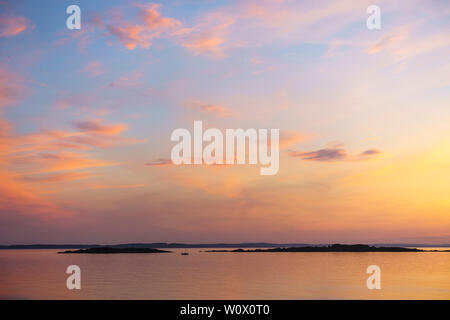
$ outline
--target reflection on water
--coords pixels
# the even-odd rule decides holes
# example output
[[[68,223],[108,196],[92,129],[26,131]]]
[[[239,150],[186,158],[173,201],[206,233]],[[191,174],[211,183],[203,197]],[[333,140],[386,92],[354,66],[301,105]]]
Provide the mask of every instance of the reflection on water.
[[[408,253],[204,253],[197,249],[172,249],[173,253],[149,254],[122,254],[100,255],[77,254],[65,255],[56,254],[57,250],[0,250],[0,299],[29,299],[450,299],[450,253],[438,252]],[[81,267],[81,290],[70,291],[66,287],[66,267],[73,264]],[[366,267],[373,264],[381,266],[381,290],[368,290],[366,286]],[[190,255],[180,255],[187,250]]]

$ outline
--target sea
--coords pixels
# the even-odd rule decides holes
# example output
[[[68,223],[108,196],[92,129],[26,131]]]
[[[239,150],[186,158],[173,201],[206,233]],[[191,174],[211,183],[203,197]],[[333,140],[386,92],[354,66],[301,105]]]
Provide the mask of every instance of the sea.
[[[259,252],[251,253],[209,252],[197,249],[169,249],[172,253],[120,254],[57,254],[62,250],[46,249],[16,250],[0,250],[0,299],[187,299],[362,299],[450,299],[450,252],[330,252],[326,253],[316,252]],[[80,289],[68,289],[66,282],[69,275],[65,272],[71,264],[80,267]],[[368,289],[367,282],[369,276],[367,269],[372,265],[380,267],[380,289]],[[450,248],[424,248],[428,250],[437,250]],[[183,251],[190,254],[182,256]]]

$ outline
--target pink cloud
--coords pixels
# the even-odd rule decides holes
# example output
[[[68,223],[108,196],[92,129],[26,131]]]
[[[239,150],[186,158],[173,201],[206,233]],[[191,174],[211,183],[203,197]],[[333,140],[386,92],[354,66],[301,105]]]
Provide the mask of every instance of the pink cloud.
[[[205,55],[216,58],[223,58],[225,55],[225,44],[229,45],[229,38],[230,28],[235,22],[235,17],[229,15],[220,11],[208,14],[192,27],[183,29],[183,32],[176,34],[180,36],[182,46],[199,55]]]
[[[47,130],[39,131],[35,133],[10,137],[14,140],[15,146],[14,151],[17,152],[55,151],[64,150],[87,150],[93,147],[107,148],[122,144],[132,144],[142,142],[141,140],[119,136],[128,126],[120,123],[112,124],[105,124],[102,119],[88,119],[86,120],[74,121],[73,123],[77,130],[75,131]]]
[[[143,34],[144,28],[143,26],[109,26],[108,28],[111,33],[116,36],[119,41],[129,50],[133,50],[139,45],[144,48],[149,48],[151,44],[151,37],[147,35]]]
[[[8,70],[4,67],[0,65],[0,108],[6,106],[11,105],[17,103],[24,94],[25,90],[22,77]]]
[[[182,24],[177,20],[172,18],[162,17],[158,11],[161,5],[158,4],[141,4],[137,5],[140,9],[139,15],[144,22],[146,27],[150,30],[154,30],[158,35],[164,31],[171,28],[177,27]]]
[[[374,44],[367,49],[367,54],[375,54],[384,50],[388,48],[391,48],[396,46],[400,43],[404,41],[408,38],[411,31],[409,26],[404,26],[406,27],[399,28],[383,36]]]
[[[85,66],[82,71],[88,75],[90,77],[96,77],[101,75],[105,73],[105,69],[103,65],[98,61],[92,61]]]
[[[223,106],[216,104],[210,104],[198,101],[195,101],[190,103],[190,107],[196,110],[206,113],[213,114],[219,117],[229,117],[233,115],[234,113],[229,109]]]
[[[201,35],[196,35],[189,39],[184,45],[184,46],[197,54],[203,54],[215,57],[223,57],[224,55],[223,49],[220,47],[225,41],[223,38],[209,34],[199,34]]]
[[[9,16],[4,15],[0,16],[0,37],[12,37],[17,35],[23,32],[28,28],[29,28],[30,24],[29,20],[23,17]]]
[[[138,17],[141,23],[133,24],[127,22],[115,21],[108,27],[108,31],[113,35],[129,50],[133,50],[139,46],[143,48],[150,48],[153,39],[161,37],[161,35],[181,25],[179,21],[175,19],[161,16],[159,12],[160,5],[156,4],[148,4],[142,5],[140,4],[135,6],[138,8]]]
[[[130,87],[137,87],[141,85],[142,85],[141,80],[140,79],[144,76],[143,72],[139,71],[134,71],[126,74],[122,76],[110,83],[110,86],[113,87],[125,88]]]
[[[92,120],[75,121],[74,123],[77,128],[83,132],[87,132],[108,135],[115,135],[125,130],[127,126],[123,124],[115,124],[111,125],[103,124],[103,119],[96,119]]]

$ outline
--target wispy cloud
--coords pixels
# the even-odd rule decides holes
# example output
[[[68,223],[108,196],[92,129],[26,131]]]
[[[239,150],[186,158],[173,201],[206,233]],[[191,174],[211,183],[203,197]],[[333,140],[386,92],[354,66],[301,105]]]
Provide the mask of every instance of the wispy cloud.
[[[105,69],[102,63],[98,61],[92,61],[85,66],[82,71],[88,75],[90,77],[96,77],[101,75],[105,73]]]
[[[228,40],[228,35],[230,31],[230,27],[234,24],[235,20],[234,17],[220,11],[218,12],[213,12],[206,15],[191,28],[183,29],[181,38],[182,40],[182,45],[191,51],[196,54],[219,58],[223,58],[225,55],[225,45]]]
[[[189,105],[192,109],[197,110],[201,112],[212,114],[213,114],[219,117],[230,117],[234,115],[234,113],[229,109],[221,105],[217,104],[213,104],[207,103],[200,101],[194,101],[190,103],[189,104]]]
[[[279,145],[280,149],[283,149],[288,147],[294,144],[302,141],[307,137],[303,134],[295,131],[287,130],[281,130],[280,132],[279,141]],[[270,144],[270,139],[269,141],[269,146]]]
[[[161,37],[161,35],[181,25],[181,24],[178,20],[171,18],[162,16],[159,11],[161,5],[155,4],[139,4],[134,6],[138,8],[137,16],[139,21],[137,24],[121,21],[115,21],[106,28],[113,35],[129,50],[133,50],[139,46],[143,48],[150,48],[153,39]]]
[[[146,163],[145,165],[148,166],[157,167],[164,166],[168,166],[173,164],[171,160],[166,158],[159,158],[158,160],[151,162]]]
[[[289,156],[302,159],[308,161],[330,162],[349,161],[359,161],[368,159],[381,153],[378,149],[369,149],[355,156],[348,154],[346,150],[342,146],[342,144],[334,144],[326,148],[313,151],[304,152],[289,150],[287,152]]]
[[[361,153],[361,156],[367,156],[376,155],[381,153],[382,152],[377,149],[369,149]]]
[[[348,155],[344,149],[322,149],[314,151],[306,152],[288,151],[288,154],[293,157],[297,157],[303,160],[316,161],[340,161],[348,159]]]
[[[423,21],[412,24],[408,24],[393,28],[393,30],[382,36],[374,43],[369,45],[365,51],[369,54],[386,54],[391,56],[397,61],[409,59],[413,58],[419,55],[431,52],[450,46],[450,39],[447,32],[429,33],[419,32],[419,28],[423,28]]]
[[[3,14],[1,15],[0,16],[0,37],[11,37],[16,36],[28,29],[30,26],[30,22],[26,17],[8,16]]]
[[[103,119],[87,119],[89,120],[75,121],[74,120],[74,124],[80,131],[84,132],[101,134],[108,135],[116,135],[126,129],[128,125],[122,124],[113,124],[109,125],[103,123]]]
[[[362,9],[350,1],[342,1],[331,4],[324,1],[318,1],[313,3],[301,1],[253,1],[239,2],[217,8],[200,16],[191,27],[184,27],[178,31],[183,46],[196,54],[219,58],[225,58],[231,50],[235,48],[251,46],[260,46],[272,41],[283,42],[295,42],[316,41],[332,34],[338,29],[349,24],[359,18],[358,10]],[[323,21],[326,27],[317,28],[316,26]]]
[[[88,168],[110,166],[117,164],[115,162],[94,159],[90,158],[85,155],[78,153],[62,151],[58,152],[42,152],[33,154],[25,155],[12,156],[10,160],[17,164],[32,164],[36,173],[52,172],[57,171],[75,170]]]
[[[64,182],[76,180],[83,179],[95,176],[97,174],[90,172],[64,172],[62,173],[45,174],[25,175],[20,178],[21,181],[38,183],[47,182]]]
[[[12,105],[19,101],[23,96],[25,92],[24,81],[22,77],[15,73],[8,70],[5,66],[0,65],[0,108],[5,106]]]
[[[140,71],[133,71],[125,74],[121,76],[109,84],[110,87],[123,88],[129,88],[138,87],[142,85],[141,80],[144,74]]]
[[[91,184],[93,185],[89,185],[89,189],[95,190],[110,189],[126,189],[141,188],[146,186],[143,184],[125,184],[121,185],[107,184]]]

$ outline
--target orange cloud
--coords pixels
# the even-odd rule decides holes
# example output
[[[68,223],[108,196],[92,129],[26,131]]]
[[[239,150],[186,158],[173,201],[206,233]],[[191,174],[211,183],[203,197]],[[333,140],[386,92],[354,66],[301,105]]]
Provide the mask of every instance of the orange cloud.
[[[134,143],[138,140],[118,136],[126,127],[126,125],[120,124],[105,125],[100,118],[96,120],[87,120],[75,122],[79,131],[62,131],[50,130],[24,135],[14,135],[10,133],[10,128],[7,123],[3,122],[0,128],[3,132],[0,136],[4,142],[2,151],[4,151],[3,159],[11,168],[12,172],[16,166],[21,166],[21,170],[26,170],[28,171],[24,174],[26,181],[37,180],[68,181],[83,177],[82,174],[47,176],[33,176],[33,174],[46,172],[76,170],[93,167],[110,166],[116,164],[113,162],[93,159],[80,152],[67,151],[70,150],[87,150],[93,147],[108,147],[120,143]]]
[[[173,164],[171,160],[169,159],[163,158],[159,158],[158,160],[144,164],[147,166],[152,166],[156,167],[163,166],[168,166]]]
[[[128,50],[133,50],[139,45],[145,48],[149,48],[151,44],[151,37],[147,35],[143,35],[144,27],[142,26],[109,26],[109,30],[112,34],[116,36],[119,41],[123,43]]]
[[[181,23],[177,20],[172,18],[162,17],[158,11],[161,5],[157,4],[138,4],[137,6],[141,9],[139,15],[144,22],[147,29],[156,31],[158,35],[165,30],[179,26]]]
[[[29,20],[23,17],[19,17],[2,15],[1,17],[0,15],[0,37],[12,37],[17,35],[23,32],[28,28],[30,24]]]
[[[110,145],[119,141],[132,141],[117,135],[127,127],[122,124],[106,124],[101,120],[87,120],[75,122],[78,131],[46,130],[24,135],[14,134],[9,123],[0,118],[0,178],[2,182],[0,186],[0,215],[11,214],[21,220],[20,216],[34,216],[41,220],[56,223],[74,215],[71,210],[65,208],[65,204],[60,202],[54,192],[54,183],[69,183],[73,181],[94,177],[97,173],[83,171],[89,168],[96,168],[116,165],[118,163],[112,161],[94,158],[83,151],[91,148],[95,145]],[[96,141],[75,141],[82,138]],[[125,188],[130,186],[112,186],[112,188]],[[70,149],[75,149],[79,152],[71,152]]]
[[[102,119],[97,119],[89,120],[75,121],[73,123],[78,130],[77,131],[45,130],[30,134],[15,136],[14,139],[15,145],[14,152],[46,151],[54,151],[71,149],[82,150],[86,150],[92,147],[100,147],[104,148],[113,146],[124,143],[137,143],[142,141],[137,139],[122,137],[118,135],[127,128],[127,124],[104,124]]]
[[[183,45],[187,48],[198,54],[203,54],[218,57],[223,57],[224,55],[222,48],[219,46],[224,43],[224,39],[216,36],[205,34],[201,34],[203,35],[198,35],[193,37],[187,42]]]
[[[6,121],[0,118],[0,178],[2,182],[0,186],[0,215],[13,214],[19,216],[33,215],[45,220],[55,221],[73,214],[70,210],[65,209],[56,198],[50,198],[48,189],[44,183],[57,183],[68,182],[95,176],[93,172],[79,172],[83,169],[117,165],[112,161],[92,158],[83,151],[98,145],[104,147],[123,142],[130,143],[136,140],[124,138],[118,135],[128,127],[124,124],[105,124],[102,119],[90,119],[74,122],[77,131],[45,130],[29,134],[14,134],[11,125]],[[25,89],[21,77],[0,66],[0,107],[8,106],[19,102]],[[79,152],[71,152],[67,150],[76,150]]]
[[[94,176],[95,176],[95,174],[90,172],[63,172],[65,173],[49,174],[27,175],[24,176],[20,178],[21,181],[41,183],[44,182],[61,182],[70,181],[88,178]]]
[[[303,141],[306,137],[302,134],[294,131],[286,130],[280,130],[279,143],[280,150],[288,147],[293,144]],[[269,144],[270,146],[270,142],[269,140]]]
[[[11,160],[17,164],[31,165],[35,168],[33,171],[38,173],[58,171],[73,170],[83,169],[87,168],[108,166],[115,165],[113,162],[93,159],[88,158],[81,154],[70,152],[59,152],[47,153],[49,152],[20,156],[12,156]]]
[[[26,215],[33,215],[38,216],[44,219],[58,219],[62,217],[70,216],[71,212],[60,207],[52,201],[41,195],[45,190],[41,186],[37,189],[32,188],[26,181],[22,181],[19,174],[11,167],[12,155],[17,142],[15,137],[11,132],[11,126],[5,121],[0,119],[0,179],[3,183],[0,183],[0,215],[9,215],[13,214]]]
[[[0,178],[2,182],[0,185],[0,210],[0,215],[14,214],[38,216],[43,219],[59,219],[65,217],[71,216],[73,213],[59,206],[49,199],[41,195],[26,184],[19,182],[13,174],[1,171],[0,174]]]
[[[208,113],[216,115],[220,117],[229,117],[233,115],[234,114],[232,111],[227,108],[220,105],[218,105],[210,104],[198,101],[195,101],[190,103],[190,105],[193,109],[198,110],[202,112]]]
[[[182,45],[196,54],[218,58],[222,58],[225,56],[224,45],[227,41],[228,35],[230,32],[230,27],[235,23],[235,18],[231,16],[224,14],[221,12],[216,12],[207,15],[198,23],[192,28],[183,30],[183,32],[178,34],[182,36]]]
[[[135,6],[138,8],[138,17],[142,23],[138,24],[131,24],[126,22],[116,21],[108,27],[108,31],[112,34],[129,50],[134,50],[137,46],[141,46],[143,48],[150,48],[153,39],[158,38],[164,33],[181,25],[181,23],[177,20],[172,18],[162,17],[158,11],[160,6],[157,4],[148,4],[142,5],[140,4]]]
[[[95,119],[97,120],[93,120],[75,121],[74,123],[76,127],[80,130],[84,132],[88,132],[95,133],[110,135],[115,135],[121,132],[127,128],[127,126],[123,124],[119,124],[107,125],[103,124],[103,119]]]
[[[99,134],[89,134],[87,135],[74,135],[66,138],[66,140],[82,145],[95,147],[106,148],[114,146],[119,144],[126,143],[138,143],[144,141],[137,139],[120,137],[118,136],[114,136]]]
[[[90,185],[89,188],[94,190],[109,189],[128,189],[145,187],[145,185],[143,184],[135,184],[119,185],[101,184],[92,184],[94,185]]]

